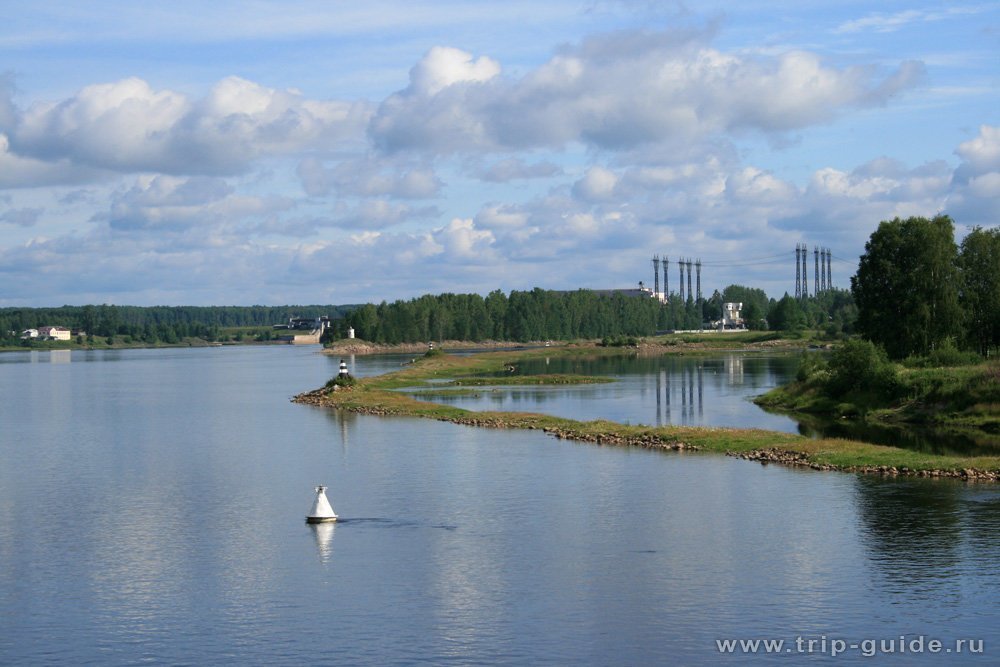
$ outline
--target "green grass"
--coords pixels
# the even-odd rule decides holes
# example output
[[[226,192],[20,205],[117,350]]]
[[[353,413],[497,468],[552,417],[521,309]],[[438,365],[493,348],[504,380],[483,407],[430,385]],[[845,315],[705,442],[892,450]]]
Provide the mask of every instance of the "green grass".
[[[858,417],[880,422],[896,422],[942,426],[963,425],[1000,431],[1000,363],[985,362],[966,366],[928,368],[912,368],[896,365],[895,385],[887,388],[860,388],[840,396],[832,395],[827,384],[827,374],[821,369],[804,379],[775,389],[755,399],[755,403],[763,407],[785,411],[821,414],[837,417]]]

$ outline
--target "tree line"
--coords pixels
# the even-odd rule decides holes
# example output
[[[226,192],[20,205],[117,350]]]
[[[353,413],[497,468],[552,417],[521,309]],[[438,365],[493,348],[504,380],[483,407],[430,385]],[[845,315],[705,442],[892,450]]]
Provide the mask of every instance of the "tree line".
[[[253,337],[262,341],[272,338],[271,326],[295,317],[329,316],[332,322],[324,340],[345,338],[350,327],[359,338],[383,344],[437,340],[480,340],[519,341],[590,339],[649,336],[661,331],[698,329],[721,318],[724,302],[742,302],[744,319],[750,329],[795,330],[812,327],[827,328],[832,335],[850,331],[853,325],[853,303],[846,291],[832,291],[803,301],[786,296],[780,300],[769,299],[763,290],[733,284],[705,299],[681,299],[675,292],[666,303],[647,298],[582,290],[572,291],[534,290],[505,293],[497,289],[487,295],[446,293],[377,304],[288,306],[151,307],[100,305],[0,309],[0,342],[9,345],[20,344],[20,331],[51,324],[81,331],[87,342],[121,336],[134,343],[175,343],[191,337],[212,341],[223,339],[222,328],[260,327]]]
[[[662,331],[698,329],[722,318],[723,303],[743,302],[743,316],[750,329],[796,330],[817,326],[828,329],[831,334],[849,333],[853,327],[854,310],[850,293],[837,289],[802,301],[786,296],[780,302],[767,297],[763,290],[739,285],[732,285],[706,299],[681,299],[674,293],[665,304],[655,299],[618,293],[606,294],[589,290],[557,291],[540,289],[505,293],[496,289],[485,297],[477,294],[457,294],[425,295],[414,299],[363,305],[332,324],[325,340],[345,338],[350,327],[360,339],[387,344],[439,340],[479,340],[526,341],[586,339],[650,336]]]
[[[150,307],[105,305],[66,306],[47,308],[0,308],[0,343],[10,345],[19,344],[21,332],[43,326],[59,326],[82,332],[86,338],[101,337],[128,336],[134,340],[149,343],[163,342],[172,343],[191,337],[212,341],[219,340],[223,328],[260,327],[269,330],[272,325],[286,323],[290,317],[315,317],[326,315],[332,318],[341,317],[355,306],[316,305],[256,306],[156,306]]]

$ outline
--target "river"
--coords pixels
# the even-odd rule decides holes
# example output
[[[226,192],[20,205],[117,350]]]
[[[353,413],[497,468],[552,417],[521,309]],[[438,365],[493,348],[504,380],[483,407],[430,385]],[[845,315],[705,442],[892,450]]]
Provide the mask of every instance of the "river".
[[[838,663],[871,663],[866,651],[909,651],[893,664],[938,664],[944,655],[984,665],[1000,661],[1000,488],[945,480],[895,480],[767,466],[713,455],[663,453],[593,446],[558,440],[538,432],[480,429],[427,420],[346,415],[288,402],[295,393],[319,386],[337,371],[337,362],[310,347],[272,346],[190,349],[0,354],[0,619],[0,664],[506,664],[583,665],[716,664],[747,657],[720,652],[718,641],[766,639],[785,642],[771,654],[758,645],[755,660],[799,663],[844,648]],[[324,483],[341,523],[317,527],[303,523],[315,483]],[[358,376],[384,372],[400,365],[395,357],[358,357],[349,361]],[[699,393],[682,375],[671,375],[671,410],[700,418],[678,392]],[[702,414],[726,401],[709,390],[718,375],[702,372]],[[648,395],[633,418],[635,423],[656,421],[656,398]],[[599,395],[574,398],[599,410],[628,410]],[[709,362],[724,372],[722,356]],[[665,419],[662,384],[659,413]]]

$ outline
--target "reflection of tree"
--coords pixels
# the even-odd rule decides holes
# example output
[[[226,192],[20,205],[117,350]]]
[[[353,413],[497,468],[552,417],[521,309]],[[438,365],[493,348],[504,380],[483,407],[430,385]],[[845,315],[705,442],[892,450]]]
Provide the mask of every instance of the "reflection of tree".
[[[864,528],[861,539],[869,551],[875,568],[883,574],[894,590],[898,584],[919,597],[928,589],[939,589],[954,584],[954,569],[961,559],[959,552],[963,526],[960,510],[962,483],[940,480],[900,479],[884,479],[871,476],[857,476],[855,502]]]
[[[808,437],[842,438],[885,445],[934,454],[963,456],[972,455],[1000,455],[1000,436],[972,428],[932,428],[901,424],[881,424],[858,420],[833,419],[825,416],[805,413],[784,411],[764,406],[765,411],[775,414],[785,414],[798,421],[799,433]]]

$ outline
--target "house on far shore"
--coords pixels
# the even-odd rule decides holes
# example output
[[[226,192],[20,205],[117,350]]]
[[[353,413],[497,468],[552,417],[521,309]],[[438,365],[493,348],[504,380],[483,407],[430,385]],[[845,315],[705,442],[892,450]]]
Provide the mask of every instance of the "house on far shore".
[[[40,340],[48,340],[67,341],[71,340],[71,330],[67,328],[59,326],[44,326],[37,329],[37,338]]]

